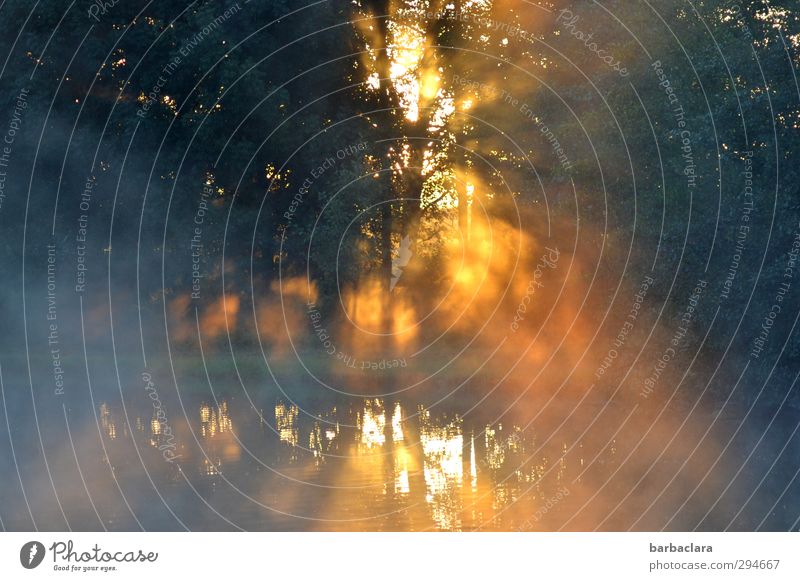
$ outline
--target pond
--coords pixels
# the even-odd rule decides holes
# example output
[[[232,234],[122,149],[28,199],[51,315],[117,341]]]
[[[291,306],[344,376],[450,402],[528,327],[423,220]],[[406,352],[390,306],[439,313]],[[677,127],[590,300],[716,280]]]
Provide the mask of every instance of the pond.
[[[37,405],[36,416],[20,402],[7,418],[11,428],[0,444],[14,452],[3,456],[4,484],[0,497],[0,515],[8,528],[116,530],[179,530],[534,531],[542,530],[711,529],[752,526],[785,528],[776,499],[788,502],[792,495],[777,496],[788,479],[759,486],[756,473],[731,481],[728,463],[732,447],[720,462],[718,441],[697,448],[700,432],[685,429],[671,446],[665,433],[667,426],[621,408],[573,402],[566,406],[509,405],[498,396],[481,406],[460,405],[466,398],[424,405],[409,398],[341,396],[295,401],[287,391],[264,390],[193,391],[162,400],[151,375],[143,374],[144,392],[91,392],[86,407]],[[738,426],[740,422],[729,419],[718,423],[721,430]],[[709,418],[696,418],[697,426],[706,424]]]

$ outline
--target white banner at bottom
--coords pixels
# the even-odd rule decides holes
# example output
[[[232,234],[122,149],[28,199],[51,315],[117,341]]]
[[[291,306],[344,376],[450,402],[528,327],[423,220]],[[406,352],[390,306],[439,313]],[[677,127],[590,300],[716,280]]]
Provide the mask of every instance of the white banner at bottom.
[[[290,579],[358,580],[371,578],[383,580],[490,579],[579,578],[647,579],[800,580],[800,536],[796,533],[336,533],[0,533],[0,578],[9,580],[42,579],[102,579],[115,580],[168,579],[170,575],[199,580],[271,578]]]

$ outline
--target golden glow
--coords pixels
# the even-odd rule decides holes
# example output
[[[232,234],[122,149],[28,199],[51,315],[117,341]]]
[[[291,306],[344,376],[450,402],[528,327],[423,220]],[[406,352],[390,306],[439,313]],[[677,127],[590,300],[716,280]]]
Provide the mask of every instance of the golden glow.
[[[488,426],[487,425],[485,432],[486,459],[488,466],[495,470],[499,469],[502,465],[505,459],[505,448],[499,440],[496,430]],[[502,431],[502,426],[499,427]]]
[[[448,122],[455,112],[455,102],[452,96],[439,94],[440,98],[429,125],[429,130],[433,133],[438,133]]]
[[[423,174],[426,178],[421,199],[422,207],[430,206],[448,210],[456,210],[458,197],[452,178],[454,174],[447,150],[455,140],[456,128],[450,126],[457,109],[467,111],[476,104],[479,94],[463,95],[467,90],[461,87],[459,96],[443,81],[452,73],[439,62],[442,57],[434,45],[437,39],[426,37],[430,14],[445,10],[452,14],[456,7],[451,3],[435,3],[419,0],[390,1],[388,14],[374,14],[367,10],[363,14],[369,18],[355,22],[367,50],[362,62],[366,70],[366,85],[368,90],[375,91],[381,89],[380,74],[387,75],[405,120],[411,123],[425,121],[428,133],[442,137],[436,143],[424,146],[415,142],[414,147],[426,147]],[[468,0],[460,5],[460,11],[472,16],[485,15],[492,7],[492,0]],[[387,47],[388,71],[377,71],[381,46]],[[408,166],[405,158],[391,164],[397,175],[401,175]],[[381,28],[371,19],[386,18],[386,38],[379,37]],[[469,29],[474,27],[487,28],[489,21],[469,19],[464,21],[481,24],[464,25]],[[490,37],[483,35],[482,42],[487,43]],[[457,121],[465,126],[467,122],[462,118]]]
[[[201,318],[201,331],[204,336],[211,338],[219,336],[234,329],[236,325],[240,302],[239,296],[232,294],[228,294],[222,296],[217,300],[210,304],[206,307]]]
[[[394,491],[397,494],[410,494],[409,469],[410,455],[405,446],[400,446],[395,453],[394,474],[395,474]]]
[[[561,442],[538,454],[524,469],[514,470],[526,456],[521,429],[506,424],[486,426],[484,455],[480,425],[467,428],[459,417],[440,417],[422,408],[419,414],[410,414],[403,403],[368,397],[339,413],[335,407],[319,412],[305,429],[299,419],[299,407],[282,402],[275,405],[276,437],[259,425],[256,434],[265,434],[273,447],[278,441],[292,446],[290,455],[280,446],[275,461],[288,465],[275,467],[300,482],[331,484],[330,497],[324,504],[333,512],[319,515],[320,521],[347,514],[359,531],[377,514],[396,514],[398,521],[387,516],[386,527],[422,529],[462,530],[484,525],[487,529],[509,527],[509,519],[533,514],[541,502],[554,496],[553,486],[566,484],[572,490],[575,472],[581,470],[580,459],[567,463],[568,445]],[[194,419],[208,435],[199,454],[183,451],[182,467],[212,480],[226,471],[232,476],[251,473],[252,463],[242,460],[237,447],[233,446],[231,406],[222,400],[218,407],[203,403]],[[314,504],[316,491],[288,484],[281,488],[267,490],[268,502]],[[167,424],[147,421],[147,416],[137,418],[133,432],[149,445],[163,445]],[[109,405],[102,404],[98,415],[105,434],[113,422]],[[347,442],[337,440],[342,433],[348,435]],[[347,427],[339,428],[338,419]],[[610,455],[617,446],[612,442]]]
[[[201,430],[201,435],[205,438],[212,438],[219,434],[223,434],[232,430],[232,422],[229,414],[227,401],[222,401],[219,407],[215,409],[207,404],[202,404],[200,408]]]
[[[401,106],[405,112],[405,118],[412,122],[416,122],[419,118],[420,83],[418,72],[424,54],[425,44],[425,35],[418,27],[399,23],[395,21],[389,21],[389,34],[388,53],[390,60],[390,67],[389,74]]]
[[[396,402],[392,418],[392,437],[394,442],[399,442],[404,440],[404,437],[402,425],[402,412],[400,404]]]
[[[441,79],[437,72],[427,72],[422,76],[421,94],[424,99],[431,101],[439,94],[439,90]]]
[[[309,448],[315,458],[322,459],[325,450],[323,441],[321,428],[318,422],[315,422],[314,426],[309,436]]]
[[[367,87],[372,90],[376,90],[380,89],[380,78],[377,72],[373,72],[375,73],[370,74],[367,80]]]
[[[370,449],[374,447],[381,446],[385,443],[386,437],[384,432],[386,425],[386,414],[382,403],[380,399],[366,400],[363,411],[359,419],[359,425],[361,434],[360,441],[362,448]]]
[[[177,114],[177,101],[172,97],[168,95],[164,95],[161,99],[162,103],[170,109],[173,113]]]
[[[442,529],[451,530],[459,530],[461,526],[460,519],[460,501],[458,494],[463,478],[463,435],[459,418],[445,425],[439,425],[431,419],[429,410],[420,412],[420,442],[422,447],[424,462],[423,472],[426,485],[426,500],[429,504],[434,522]]]
[[[285,442],[293,447],[297,445],[299,440],[297,423],[299,414],[299,408],[295,405],[287,406],[281,402],[275,405],[275,416],[276,428],[281,442]]]
[[[382,332],[384,328],[384,309],[390,309],[392,326],[392,341],[397,348],[403,348],[412,344],[416,337],[417,330],[415,326],[417,315],[412,302],[400,296],[394,296],[391,304],[387,305],[383,282],[375,278],[360,281],[358,289],[348,289],[343,292],[343,301],[347,315],[355,326],[368,332]],[[343,333],[340,340],[344,346],[343,350],[353,353],[357,352],[367,359],[376,347],[374,336],[363,332],[353,331],[347,333]]]
[[[473,492],[477,490],[477,468],[475,447],[474,436],[471,436],[470,441],[470,477],[471,485]]]

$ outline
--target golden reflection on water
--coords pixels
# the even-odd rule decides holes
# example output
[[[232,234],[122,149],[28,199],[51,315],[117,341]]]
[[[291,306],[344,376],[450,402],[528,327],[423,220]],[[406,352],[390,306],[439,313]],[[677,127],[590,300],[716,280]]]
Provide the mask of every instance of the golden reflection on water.
[[[100,418],[101,426],[106,435],[111,439],[116,439],[116,425],[111,414],[109,407],[106,403],[100,404]]]
[[[358,425],[361,435],[360,441],[361,449],[370,449],[376,446],[383,446],[386,440],[385,430],[386,426],[386,415],[382,401],[378,399],[366,400],[363,411],[358,417]]]
[[[223,400],[217,408],[213,408],[207,404],[202,404],[200,409],[201,431],[202,438],[212,438],[219,434],[223,434],[231,431],[233,427],[228,410],[228,402]]]
[[[396,403],[392,417],[392,437],[394,442],[400,442],[404,440],[403,430],[402,425],[402,409],[399,403]]]
[[[299,408],[295,405],[287,406],[281,402],[275,405],[275,425],[280,441],[288,444],[291,446],[297,446],[299,439],[298,434],[297,423],[299,412]]]
[[[420,441],[424,458],[424,478],[426,486],[426,494],[425,498],[431,509],[433,519],[439,528],[450,530],[461,530],[460,514],[461,506],[459,494],[463,479],[463,436],[461,422],[458,418],[445,425],[439,425],[431,420],[430,411],[420,409]]]
[[[234,408],[228,400],[221,400],[216,406],[204,403],[197,406],[196,427],[182,423],[174,436],[181,455],[180,469],[210,480],[216,490],[222,490],[220,475],[259,490],[280,510],[317,519],[304,523],[311,528],[339,530],[387,529],[392,530],[470,530],[481,527],[512,528],[517,513],[532,514],[536,503],[553,496],[552,488],[570,483],[568,458],[574,458],[573,471],[584,470],[583,452],[570,457],[565,442],[551,448],[549,453],[535,448],[535,439],[513,424],[466,424],[463,418],[379,398],[367,398],[346,407],[300,413],[299,406],[278,401],[274,404],[274,428],[265,429],[265,418],[247,422],[251,408]],[[101,429],[108,440],[142,438],[156,448],[164,443],[164,423],[136,418],[133,432],[119,426],[109,404],[99,405]],[[198,430],[202,449],[193,453],[188,445],[191,430]],[[255,456],[273,468],[269,472],[256,467]],[[249,440],[248,454],[243,454],[242,439]],[[307,484],[324,484],[325,493]],[[493,518],[507,519],[495,526]]]
[[[404,495],[408,495],[410,492],[409,468],[411,460],[409,452],[404,445],[401,445],[396,452],[394,458],[394,490],[395,494]]]

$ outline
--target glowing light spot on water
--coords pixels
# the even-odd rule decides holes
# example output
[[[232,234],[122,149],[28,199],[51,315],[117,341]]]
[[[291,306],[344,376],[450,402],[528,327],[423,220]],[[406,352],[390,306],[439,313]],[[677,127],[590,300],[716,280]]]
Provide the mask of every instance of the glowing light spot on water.
[[[287,406],[280,401],[275,407],[276,430],[278,434],[280,441],[288,444],[293,447],[297,445],[299,439],[297,423],[299,412],[299,408],[295,405]]]
[[[404,440],[404,437],[402,425],[402,412],[400,404],[396,402],[392,418],[392,436],[394,442],[399,442]]]
[[[386,424],[386,414],[382,402],[378,399],[367,400],[363,411],[360,418],[361,445],[368,449],[378,446],[381,446],[385,443],[386,437],[384,432]]]

